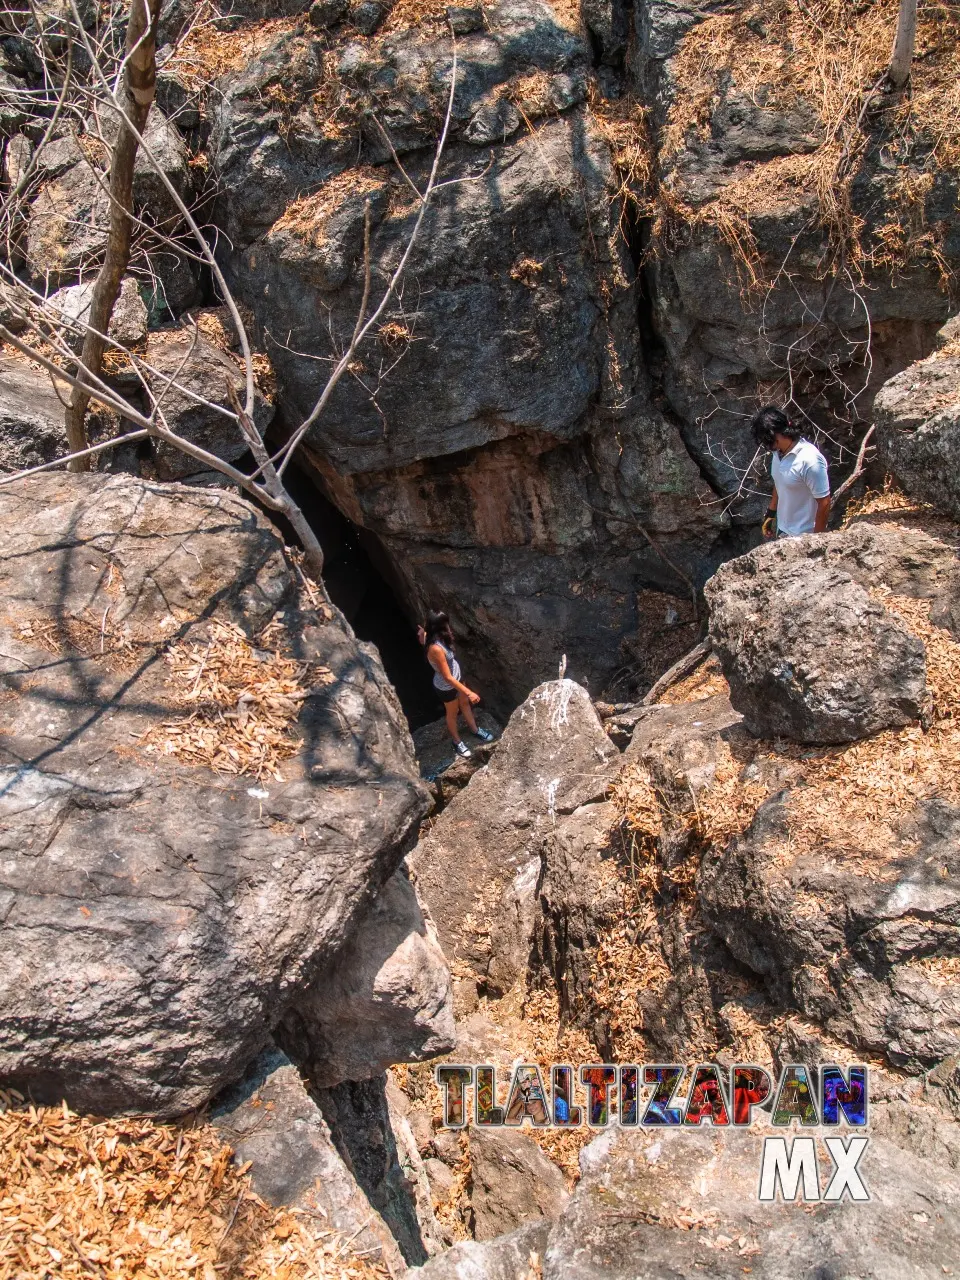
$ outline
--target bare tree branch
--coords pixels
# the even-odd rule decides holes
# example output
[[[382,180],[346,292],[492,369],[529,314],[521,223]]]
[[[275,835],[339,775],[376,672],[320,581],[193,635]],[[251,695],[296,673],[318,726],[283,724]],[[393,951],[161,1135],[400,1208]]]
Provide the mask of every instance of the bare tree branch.
[[[15,273],[12,254],[0,266],[4,300],[26,333],[20,335],[0,324],[0,337],[48,372],[54,384],[72,388],[67,419],[72,445],[77,445],[90,401],[117,413],[135,429],[94,446],[73,447],[66,457],[3,478],[2,484],[63,465],[85,469],[92,458],[119,445],[151,438],[178,449],[205,467],[221,473],[265,507],[286,517],[304,547],[308,571],[319,576],[323,563],[322,548],[307,518],[284,486],[283,473],[300,441],[321,415],[339,379],[350,367],[356,350],[378,322],[400,286],[432,195],[443,185],[436,180],[451,122],[457,82],[457,56],[455,36],[446,115],[416,219],[400,259],[372,313],[369,309],[373,283],[370,204],[364,207],[363,292],[350,343],[339,355],[315,407],[272,459],[254,420],[255,391],[253,358],[245,325],[207,236],[145,139],[144,132],[155,91],[157,14],[161,0],[130,0],[124,48],[119,49],[115,22],[93,36],[84,27],[75,0],[68,0],[73,19],[61,17],[68,53],[65,73],[44,44],[42,54],[47,100],[58,119],[68,110],[91,137],[88,121],[108,110],[118,118],[118,133],[110,154],[109,183],[91,166],[110,203],[110,226],[105,256],[88,316],[69,317]],[[109,335],[110,318],[131,256],[134,232],[183,254],[181,241],[140,218],[133,210],[133,175],[138,156],[143,156],[162,183],[195,245],[189,256],[208,264],[239,338],[244,374],[244,403],[228,378],[229,408],[180,381],[200,336],[195,324],[191,346],[172,374],[155,368],[143,356]],[[255,470],[249,475],[172,429],[165,412],[165,402],[173,392],[232,421],[254,458]],[[102,374],[103,358],[108,346],[127,357],[149,401],[147,413]],[[35,153],[16,187],[1,204],[9,246],[14,214],[42,157]],[[81,43],[90,65],[84,79],[75,77],[72,44]],[[41,148],[54,136],[52,122],[42,133]]]

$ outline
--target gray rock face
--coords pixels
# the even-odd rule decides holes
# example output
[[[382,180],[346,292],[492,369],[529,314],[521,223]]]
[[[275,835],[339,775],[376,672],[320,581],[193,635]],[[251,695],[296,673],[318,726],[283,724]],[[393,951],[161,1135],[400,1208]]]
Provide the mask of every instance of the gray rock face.
[[[869,1203],[854,1203],[847,1197],[835,1204],[760,1203],[757,1194],[763,1139],[773,1131],[660,1130],[654,1133],[609,1129],[581,1152],[582,1178],[557,1222],[530,1224],[487,1243],[467,1242],[430,1261],[421,1272],[432,1280],[512,1280],[532,1274],[547,1280],[690,1280],[703,1275],[733,1279],[745,1273],[771,1280],[810,1275],[930,1278],[950,1271],[959,1242],[960,1180],[932,1149],[917,1150],[914,1141],[897,1141],[904,1133],[902,1102],[877,1103],[867,1132],[871,1143],[858,1166],[871,1195]],[[942,1114],[914,1099],[913,1122],[924,1132],[932,1119],[943,1133],[958,1127]]]
[[[788,1276],[825,1275],[927,1278],[950,1266],[960,1244],[957,1209],[960,1188],[954,1178],[939,1178],[936,1163],[913,1157],[886,1140],[874,1136],[860,1167],[872,1195],[871,1203],[853,1203],[847,1198],[834,1205],[762,1204],[756,1199],[763,1138],[752,1132],[681,1131],[670,1129],[655,1133],[603,1135],[585,1150],[587,1168],[566,1212],[551,1232],[543,1258],[543,1280],[657,1280],[666,1275],[684,1280],[706,1274],[715,1277],[742,1277],[745,1267],[762,1280],[783,1280]],[[679,1229],[684,1214],[695,1219],[698,1229]]]
[[[232,385],[243,396],[243,374],[241,368],[224,352],[188,327],[149,334],[145,359],[156,373],[149,376],[155,396],[161,396],[164,415],[171,430],[226,461],[233,462],[244,456],[247,446],[235,423],[217,411],[217,406],[229,409],[228,387]],[[153,455],[160,478],[171,480],[184,478],[207,469],[205,463],[196,460],[171,445],[156,440],[153,444]],[[257,391],[254,404],[254,422],[263,433],[273,417],[274,407]],[[177,385],[165,386],[164,378],[175,379]]]
[[[280,1033],[285,1045],[296,1045],[296,1059],[319,1087],[381,1075],[391,1063],[440,1055],[453,1049],[456,1043],[450,974],[431,921],[425,918],[406,873],[402,867],[386,884],[345,948],[338,952],[334,966],[301,997]]]
[[[376,397],[389,428],[385,438],[376,407],[357,380],[342,383],[311,443],[342,475],[359,477],[481,447],[525,432],[547,429],[558,441],[580,436],[590,403],[605,392],[603,306],[595,274],[571,269],[564,282],[550,265],[550,254],[573,258],[591,233],[604,236],[602,276],[623,262],[610,260],[608,244],[610,162],[596,137],[562,118],[495,156],[489,182],[471,183],[440,197],[422,232],[409,272],[424,292],[414,315],[386,317],[407,330],[395,340],[390,329],[364,346],[360,359],[373,371],[395,341],[395,355],[403,354],[402,377],[385,379]],[[362,248],[363,203],[351,195],[336,214],[305,221],[283,219],[246,253],[238,273],[244,293],[272,333],[289,333],[292,348],[311,351],[321,336],[312,317],[321,301],[334,307],[336,328],[353,325],[362,282],[355,265]],[[387,172],[369,179],[375,186],[373,254],[378,281],[395,266],[411,229],[417,207],[403,203],[388,212]],[[278,351],[278,369],[289,384],[291,410],[309,411],[324,382],[323,368]],[[626,280],[614,296],[616,341],[630,341],[621,324],[631,291]],[[503,141],[501,125],[490,115],[477,142]],[[583,190],[583,203],[571,204],[561,197],[571,186]],[[618,354],[632,375],[636,354],[627,347]],[[316,273],[325,260],[344,264],[337,272]],[[364,504],[372,518],[379,513],[373,493]],[[459,156],[455,172],[468,171],[473,161]],[[313,239],[329,241],[320,255],[313,251]],[[527,276],[515,247],[523,243]],[[422,164],[415,164],[411,176],[420,179]]]
[[[849,575],[828,565],[817,548],[836,535],[787,540],[764,546],[723,566],[705,587],[710,613],[710,636],[731,688],[731,700],[751,731],[761,737],[783,737],[806,744],[848,742],[921,717],[927,696],[924,645]]]
[[[871,400],[888,377],[927,354],[951,306],[926,263],[909,263],[901,276],[878,267],[869,272],[869,300],[839,274],[826,296],[817,272],[827,250],[813,181],[786,179],[783,158],[817,151],[824,137],[815,76],[786,103],[772,71],[768,83],[742,85],[735,52],[781,51],[788,65],[794,53],[775,23],[728,0],[639,0],[633,11],[635,42],[626,63],[626,83],[649,110],[652,141],[671,196],[696,211],[699,219],[667,244],[652,267],[653,324],[665,347],[664,392],[683,424],[684,440],[715,488],[733,498],[733,519],[758,519],[763,499],[742,496],[741,482],[755,452],[743,416],[746,404],[795,393],[814,421],[827,427],[836,441],[841,417],[837,378],[858,390],[862,422],[847,439],[859,439],[869,423]],[[864,244],[897,215],[895,175],[874,155],[865,155],[848,189],[853,213],[861,219]],[[960,255],[955,175],[946,173],[926,192],[924,216],[942,227],[951,260]],[[712,39],[735,38],[729,55],[694,59],[712,85],[705,99],[681,53],[684,39],[701,24],[716,19]],[[745,255],[732,248],[716,215],[724,205],[744,211],[744,224],[737,233]],[[867,375],[858,361],[868,339],[874,364]],[[751,284],[751,270],[763,277]]]
[[[68,284],[77,279],[82,268],[100,260],[106,245],[109,222],[109,199],[91,167],[84,161],[80,161],[44,185],[31,206],[26,246],[27,265],[36,281],[47,280],[54,284]]]
[[[602,799],[619,760],[584,689],[568,679],[542,685],[513,713],[493,757],[443,811],[409,858],[420,894],[436,922],[444,954],[464,960],[491,990],[505,991],[525,968],[524,939],[515,926],[530,916],[523,905],[537,885],[536,866],[544,841],[562,818],[587,803]],[[503,936],[513,934],[509,948],[503,953],[486,937],[473,931],[469,918],[484,903],[503,900],[505,913]],[[508,962],[512,951],[517,963]]]
[[[919,963],[928,957],[956,955],[960,946],[960,868],[957,855],[960,812],[939,799],[927,802],[900,823],[889,848],[873,852],[869,876],[857,867],[810,856],[790,857],[791,812],[789,791],[763,804],[749,832],[724,854],[714,852],[705,857],[698,884],[699,899],[707,920],[741,962],[760,975],[774,999],[792,1006],[866,1052],[885,1055],[894,1064],[915,1073],[960,1050],[960,988],[955,982],[942,984]]]
[[[356,1182],[389,1227],[407,1263],[412,1266],[425,1262],[430,1251],[422,1222],[416,1187],[417,1175],[410,1167],[396,1108],[391,1106],[391,1091],[387,1081],[382,1077],[356,1082],[344,1082],[334,1088],[317,1090],[316,1096],[339,1152]]]
[[[413,608],[440,601],[450,609],[472,671],[497,713],[510,710],[568,654],[571,672],[598,692],[613,666],[617,638],[636,629],[636,579],[676,583],[637,525],[670,543],[678,561],[702,579],[720,561],[726,519],[707,494],[676,430],[651,404],[637,325],[634,266],[616,230],[620,214],[607,143],[582,107],[587,49],[542,0],[512,0],[486,9],[486,26],[458,40],[459,71],[453,134],[443,165],[443,178],[474,178],[438,193],[408,266],[406,292],[359,354],[357,377],[342,382],[306,446],[338,506],[383,543]],[[328,355],[328,333],[314,318],[327,314],[337,335],[352,331],[361,295],[364,198],[370,199],[374,282],[378,288],[399,261],[416,213],[372,118],[375,113],[415,182],[424,182],[451,70],[451,41],[411,29],[366,40],[336,36],[336,73],[311,40],[295,38],[277,44],[229,82],[215,111],[212,152],[222,192],[218,213],[239,250],[230,263],[235,285],[264,328],[294,350],[274,349],[284,420],[302,418],[321,391],[326,364],[293,354]],[[281,82],[290,104],[274,109],[268,87]],[[358,141],[365,163],[353,169]]]
[[[558,1218],[569,1198],[562,1173],[526,1133],[510,1129],[486,1130],[474,1128],[470,1132],[470,1148],[472,1183],[471,1201],[474,1218],[474,1236],[477,1241],[486,1241],[508,1232],[536,1217]]]
[[[254,1192],[273,1206],[295,1208],[322,1217],[328,1226],[350,1238],[353,1251],[374,1257],[395,1274],[404,1268],[403,1258],[390,1230],[358,1185],[337,1149],[327,1123],[298,1071],[276,1047],[267,1047],[242,1078],[215,1101],[210,1120],[233,1150],[237,1163],[251,1162],[250,1176]]]
[[[146,336],[147,326],[147,309],[142,300],[137,282],[130,276],[123,280],[110,322],[108,333],[117,343],[127,347],[133,347],[142,342]],[[56,291],[48,301],[50,307],[61,314],[65,322],[79,325],[89,324],[94,288],[94,281],[69,287]],[[73,344],[78,351],[83,343],[87,331],[78,325]]]
[[[64,426],[64,404],[55,391],[48,375],[36,369],[25,361],[6,356],[0,358],[0,471],[13,472],[40,465],[66,453],[66,438]],[[63,387],[64,399],[68,390]]]
[[[909,367],[886,383],[879,392],[875,404],[877,439],[885,461],[907,492],[921,501],[930,503],[954,519],[960,519],[960,482],[953,462],[960,447],[960,356],[948,347]]]
[[[361,647],[331,608],[301,614],[296,605],[295,580],[274,530],[247,503],[221,492],[156,487],[125,478],[45,476],[0,490],[0,571],[6,607],[0,642],[4,686],[0,815],[0,901],[4,922],[0,961],[0,1078],[43,1098],[102,1113],[129,1110],[167,1116],[200,1105],[237,1076],[312,982],[331,964],[400,860],[425,806],[403,717],[374,653]],[[143,734],[184,714],[181,695],[158,651],[167,638],[203,644],[210,621],[236,621],[254,641],[273,617],[295,653],[330,670],[331,677],[305,699],[297,728],[303,742],[276,778],[230,777],[144,749]]]
[[[618,894],[601,873],[601,858],[609,856],[612,832],[618,822],[613,804],[601,802],[579,807],[550,831],[543,843],[542,860],[543,867],[538,892],[536,925],[536,962],[544,976],[552,980],[558,992],[562,1019],[589,1028],[596,1044],[609,1043],[609,1028],[596,1020],[591,997],[595,974],[596,942],[602,928],[613,920],[621,901]]]
[[[26,246],[28,267],[33,278],[49,285],[68,285],[100,263],[106,244],[109,224],[109,198],[103,187],[104,176],[97,158],[117,132],[116,118],[105,115],[100,125],[104,143],[94,134],[86,135],[87,151],[82,150],[73,136],[59,139],[51,146],[45,173],[49,176],[31,205]],[[182,196],[190,188],[186,146],[176,130],[154,106],[143,138],[158,164]],[[147,155],[141,150],[136,161],[134,188],[135,212],[168,233],[179,219],[173,202]]]
[[[542,1218],[485,1243],[470,1240],[459,1243],[441,1255],[430,1260],[418,1273],[425,1280],[514,1280],[529,1274],[537,1265],[545,1247],[549,1232],[550,1222]]]

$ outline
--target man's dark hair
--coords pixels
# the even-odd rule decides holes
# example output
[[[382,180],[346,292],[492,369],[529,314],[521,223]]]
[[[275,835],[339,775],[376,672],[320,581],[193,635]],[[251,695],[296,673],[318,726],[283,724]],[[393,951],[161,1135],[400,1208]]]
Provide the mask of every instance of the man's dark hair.
[[[443,640],[449,647],[453,646],[454,637],[448,616],[445,612],[432,610],[428,612],[425,626],[427,648],[439,640]]]
[[[801,438],[802,432],[795,426],[781,409],[775,406],[770,405],[762,408],[756,413],[751,422],[751,430],[758,446],[769,450],[774,448],[775,436],[779,434],[795,441]]]

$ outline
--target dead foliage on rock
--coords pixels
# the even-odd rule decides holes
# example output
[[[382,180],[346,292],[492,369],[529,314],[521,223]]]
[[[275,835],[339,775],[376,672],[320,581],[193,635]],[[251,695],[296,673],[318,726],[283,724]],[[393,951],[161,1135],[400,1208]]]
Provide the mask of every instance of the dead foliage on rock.
[[[222,774],[241,774],[282,780],[281,762],[297,752],[301,744],[296,728],[302,704],[315,687],[333,683],[336,678],[326,666],[302,664],[276,650],[254,648],[236,623],[211,623],[207,641],[171,645],[164,655],[177,699],[188,714],[165,722],[150,730],[143,740],[143,750],[174,757],[184,763],[205,767]],[[270,628],[261,636],[261,643],[270,643]],[[276,637],[283,629],[279,626],[273,627]]]
[[[869,874],[871,852],[879,858],[892,844],[892,825],[923,801],[936,797],[955,804],[960,802],[960,644],[950,633],[930,622],[930,601],[897,596],[882,588],[872,593],[926,645],[927,681],[933,696],[932,719],[927,731],[915,723],[843,746],[811,749],[794,744],[739,737],[718,743],[718,760],[710,785],[698,791],[693,806],[683,814],[672,813],[664,797],[652,789],[649,773],[641,761],[627,765],[612,792],[628,826],[642,843],[658,839],[666,817],[684,823],[701,844],[722,847],[748,829],[762,803],[784,783],[784,768],[790,771],[790,860],[805,852],[824,851],[856,862]],[[901,517],[907,526],[941,534],[945,522],[889,486],[851,509],[858,519],[873,515],[883,522]],[[695,701],[728,689],[715,657],[671,691],[664,701],[672,703]]]

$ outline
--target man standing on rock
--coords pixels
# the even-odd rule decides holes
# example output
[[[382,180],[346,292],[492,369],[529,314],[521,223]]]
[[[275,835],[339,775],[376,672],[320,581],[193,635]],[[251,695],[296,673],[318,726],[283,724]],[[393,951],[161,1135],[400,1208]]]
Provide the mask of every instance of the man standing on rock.
[[[822,453],[807,440],[781,409],[774,406],[765,406],[754,417],[750,426],[758,446],[772,451],[771,472],[774,488],[770,505],[762,525],[763,536],[768,539],[775,537],[793,537],[826,530],[831,504],[827,462]]]

